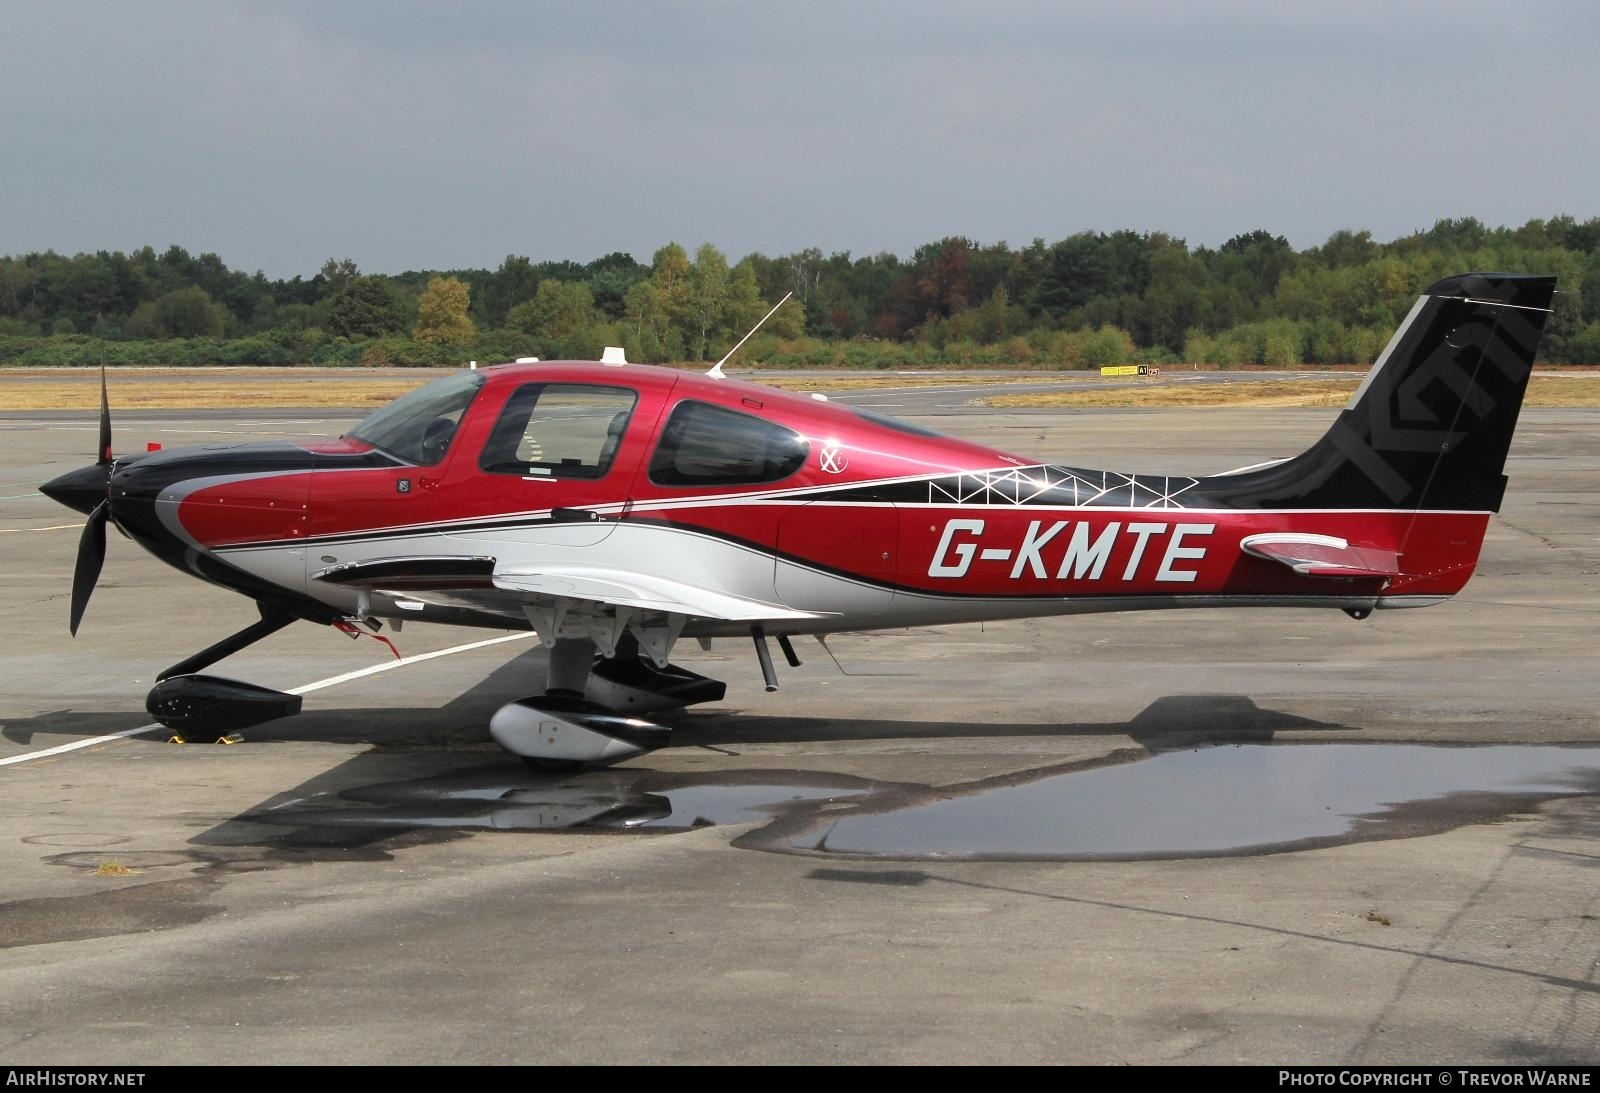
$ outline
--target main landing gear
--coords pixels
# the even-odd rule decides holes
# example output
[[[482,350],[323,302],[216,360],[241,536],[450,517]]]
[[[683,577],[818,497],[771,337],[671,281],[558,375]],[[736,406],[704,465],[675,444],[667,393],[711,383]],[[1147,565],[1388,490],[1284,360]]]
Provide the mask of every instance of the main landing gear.
[[[643,656],[633,634],[626,634],[617,641],[614,656],[596,659],[596,644],[591,638],[558,638],[551,647],[547,691],[500,707],[489,722],[495,741],[536,770],[569,770],[585,765],[608,765],[667,745],[671,730],[639,716],[722,699],[726,685],[670,664],[660,668]]]
[[[589,637],[559,637],[551,647],[547,692],[502,706],[489,724],[495,741],[538,771],[570,770],[584,765],[605,766],[667,745],[671,731],[644,716],[699,703],[721,701],[727,685],[644,654],[631,630],[617,640],[613,655],[596,658],[597,643]],[[751,635],[767,691],[777,691],[779,685],[763,627],[752,626]],[[786,662],[792,667],[802,666],[788,635],[775,635]],[[670,648],[655,651],[663,661]]]

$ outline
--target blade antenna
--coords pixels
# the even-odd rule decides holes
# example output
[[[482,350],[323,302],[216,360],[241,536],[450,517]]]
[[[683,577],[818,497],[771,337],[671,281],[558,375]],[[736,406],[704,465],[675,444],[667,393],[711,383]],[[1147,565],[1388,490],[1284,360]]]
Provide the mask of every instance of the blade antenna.
[[[764,323],[794,294],[790,291],[775,305],[752,327],[750,331],[735,344],[722,359],[717,362],[706,374],[710,377],[720,379],[725,377],[723,366],[746,341],[757,332]]]

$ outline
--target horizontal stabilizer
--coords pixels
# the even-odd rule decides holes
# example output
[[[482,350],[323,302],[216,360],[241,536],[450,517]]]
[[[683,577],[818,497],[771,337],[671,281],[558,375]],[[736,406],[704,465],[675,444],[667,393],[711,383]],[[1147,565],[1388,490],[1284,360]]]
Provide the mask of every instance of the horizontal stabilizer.
[[[1378,548],[1352,546],[1342,538],[1308,534],[1266,533],[1249,536],[1241,540],[1240,547],[1250,555],[1287,566],[1297,573],[1306,576],[1335,579],[1392,578],[1400,575],[1397,551]]]

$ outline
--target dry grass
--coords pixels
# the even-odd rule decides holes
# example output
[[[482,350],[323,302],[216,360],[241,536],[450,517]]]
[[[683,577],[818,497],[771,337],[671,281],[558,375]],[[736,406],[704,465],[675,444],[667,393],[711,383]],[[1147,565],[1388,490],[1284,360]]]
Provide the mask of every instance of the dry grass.
[[[108,383],[112,409],[306,408],[348,408],[359,412],[379,406],[436,377],[437,372],[381,376],[287,369],[252,369],[219,375],[214,369],[192,368],[111,372]],[[1212,383],[1173,383],[1154,381],[1136,386],[994,396],[976,401],[978,405],[999,409],[1023,408],[1296,407],[1336,408],[1345,404],[1361,378],[1353,375],[1320,381],[1238,379]],[[940,374],[857,373],[822,377],[763,374],[761,383],[801,393],[841,393],[880,388],[941,387],[1003,383],[1036,383],[1054,378],[1097,382],[1093,374],[1040,372],[1034,375],[1000,377]],[[98,403],[98,371],[74,373],[18,369],[0,371],[0,411],[92,411]],[[1526,405],[1545,407],[1600,407],[1600,375],[1534,376]]]
[[[99,877],[124,877],[134,875],[136,871],[119,862],[113,861],[105,861],[96,866],[91,875]]]
[[[1524,405],[1539,407],[1558,408],[1579,408],[1600,406],[1600,376],[1584,375],[1580,376],[1533,376]]]
[[[868,390],[964,386],[978,384],[988,385],[1018,383],[1035,383],[1060,373],[1042,373],[1026,376],[992,376],[949,374],[927,374],[903,375],[892,373],[867,373],[825,377],[809,376],[793,377],[769,373],[754,376],[730,374],[734,378],[750,380],[768,386],[799,393],[823,393]]]
[[[1153,384],[1136,387],[1123,387],[1107,390],[1079,390],[994,396],[978,400],[980,405],[997,408],[1188,407],[1336,407],[1344,404],[1359,384],[1359,379],[1342,379],[1325,381],[1227,381],[1216,383]]]
[[[382,405],[427,381],[431,376],[396,379],[259,378],[216,380],[185,380],[144,376],[114,378],[107,383],[112,409],[172,409],[322,407],[370,408]],[[98,402],[97,381],[57,379],[0,385],[0,410],[92,410]]]
[[[1359,385],[1359,378],[1323,381],[1233,381],[1199,384],[1158,384],[1101,391],[1072,391],[994,396],[976,401],[981,406],[1001,409],[1022,408],[1149,408],[1172,407],[1199,408],[1231,407],[1274,408],[1293,407],[1342,408]],[[1534,376],[1524,405],[1553,408],[1600,407],[1600,376]]]
[[[177,409],[318,407],[363,409],[379,406],[431,380],[440,373],[428,371],[396,376],[342,375],[324,370],[258,369],[220,374],[210,369],[154,369],[108,374],[108,392],[113,409]],[[98,404],[98,370],[73,373],[17,369],[0,372],[0,410],[91,410]],[[854,391],[868,389],[965,385],[974,383],[1029,382],[1033,377],[985,377],[931,374],[860,373],[825,377],[794,377],[770,374],[753,377],[763,384],[801,393]]]

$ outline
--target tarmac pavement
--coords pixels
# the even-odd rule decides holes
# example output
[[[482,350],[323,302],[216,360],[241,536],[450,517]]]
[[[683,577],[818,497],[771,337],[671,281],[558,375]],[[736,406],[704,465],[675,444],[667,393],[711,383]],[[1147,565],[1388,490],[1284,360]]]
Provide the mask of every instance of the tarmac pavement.
[[[911,798],[955,798],[1073,768],[1204,746],[1337,743],[1385,744],[1600,744],[1600,511],[1600,410],[1527,410],[1511,454],[1509,488],[1471,585],[1450,604],[1352,621],[1339,613],[1289,609],[1092,616],[835,637],[837,664],[813,642],[767,695],[747,642],[685,649],[682,664],[729,683],[727,700],[682,715],[676,746],[591,777],[540,780],[488,741],[487,717],[499,704],[542,689],[543,654],[523,638],[418,661],[309,692],[302,716],[246,730],[240,746],[172,745],[150,732],[0,767],[0,1061],[7,1063],[917,1062],[1600,1063],[1600,799],[1592,790],[1505,805],[1467,794],[1439,802],[1416,830],[1297,852],[1137,861],[892,860],[789,850],[768,826]],[[0,419],[1,760],[140,727],[154,674],[254,617],[245,600],[179,575],[116,536],[78,639],[66,636],[67,597],[80,517],[32,493],[38,483],[93,458],[94,423],[86,414]],[[1322,431],[1332,410],[1230,410],[989,413],[909,393],[927,424],[1018,453],[1124,471],[1211,472],[1293,453]],[[235,656],[214,670],[275,688],[300,687],[384,663],[384,648],[300,623]],[[118,448],[340,430],[346,419],[243,411],[233,415],[116,414]],[[395,639],[406,656],[479,642],[497,633],[411,626]],[[1127,815],[1171,807],[1153,791],[1122,800]]]

